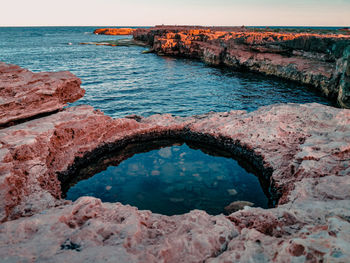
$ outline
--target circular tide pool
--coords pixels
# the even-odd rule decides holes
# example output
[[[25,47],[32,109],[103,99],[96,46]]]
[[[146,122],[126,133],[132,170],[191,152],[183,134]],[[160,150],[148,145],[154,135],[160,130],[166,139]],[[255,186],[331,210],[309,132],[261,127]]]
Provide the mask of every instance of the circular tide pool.
[[[268,207],[268,199],[261,186],[258,177],[242,168],[236,160],[232,159],[229,153],[208,148],[199,148],[193,145],[184,143],[176,143],[171,145],[157,145],[154,150],[129,155],[121,153],[105,157],[90,165],[79,170],[79,175],[73,176],[82,180],[68,183],[63,189],[66,199],[74,201],[82,196],[94,196],[105,202],[119,202],[137,207],[142,210],[149,210],[153,212],[167,215],[182,214],[195,209],[201,209],[212,215],[223,213],[227,214],[244,205],[256,206],[266,208]]]

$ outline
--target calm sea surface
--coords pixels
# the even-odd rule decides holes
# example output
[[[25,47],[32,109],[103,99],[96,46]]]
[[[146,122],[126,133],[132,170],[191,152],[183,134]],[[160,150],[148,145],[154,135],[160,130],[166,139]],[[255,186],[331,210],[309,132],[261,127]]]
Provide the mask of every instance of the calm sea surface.
[[[140,54],[147,48],[139,47],[117,47],[86,45],[79,45],[80,42],[99,41],[125,38],[125,36],[105,36],[92,34],[94,27],[50,27],[0,28],[0,61],[16,64],[36,72],[41,71],[56,71],[67,70],[72,72],[82,79],[83,86],[86,90],[86,96],[74,104],[88,104],[100,109],[112,117],[120,117],[130,114],[137,114],[146,116],[156,113],[170,113],[182,116],[186,116],[214,111],[228,111],[233,109],[254,110],[261,106],[277,103],[295,102],[297,103],[316,102],[327,104],[326,100],[317,96],[300,85],[248,73],[238,73],[208,66],[201,62],[192,60],[161,57],[154,54]]]

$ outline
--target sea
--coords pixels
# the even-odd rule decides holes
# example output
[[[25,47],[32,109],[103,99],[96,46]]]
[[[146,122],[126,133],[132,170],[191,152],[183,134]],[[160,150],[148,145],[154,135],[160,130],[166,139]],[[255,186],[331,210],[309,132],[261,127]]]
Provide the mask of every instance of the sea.
[[[307,87],[287,81],[252,73],[242,72],[237,72],[231,69],[209,66],[197,60],[160,56],[153,54],[141,54],[148,48],[135,46],[127,47],[98,46],[94,45],[79,45],[83,42],[89,42],[131,38],[131,36],[109,36],[92,34],[96,27],[0,27],[0,61],[18,65],[34,72],[49,71],[70,71],[82,79],[82,86],[86,91],[85,96],[72,105],[87,104],[99,109],[106,114],[115,118],[133,114],[145,116],[160,113],[169,113],[179,116],[187,116],[206,113],[210,111],[220,112],[234,110],[242,110],[253,111],[262,106],[279,103],[303,103],[316,102],[324,104],[330,104],[327,100]]]

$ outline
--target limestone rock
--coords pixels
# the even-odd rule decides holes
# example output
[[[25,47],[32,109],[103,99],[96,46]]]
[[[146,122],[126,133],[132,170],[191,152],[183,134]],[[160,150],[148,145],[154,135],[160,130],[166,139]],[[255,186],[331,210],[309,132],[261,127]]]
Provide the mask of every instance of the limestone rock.
[[[342,77],[340,77],[339,89],[338,98],[338,102],[342,107],[346,108],[350,108],[350,56],[350,46],[344,50],[342,58],[338,60],[337,67],[338,74]]]
[[[181,260],[188,262],[213,262],[261,260],[267,261],[299,260],[303,261],[322,260],[340,262],[349,257],[350,235],[350,224],[347,219],[350,215],[350,170],[349,166],[350,142],[350,111],[317,104],[290,104],[263,107],[254,112],[234,111],[226,113],[214,113],[190,117],[174,117],[170,115],[154,115],[147,118],[138,117],[113,120],[88,106],[72,107],[56,114],[0,130],[2,218],[5,222],[0,225],[1,257],[9,261],[23,261],[34,258],[38,261],[52,260],[56,262],[101,260],[137,262],[177,262]],[[167,217],[120,204],[102,203],[96,198],[82,198],[73,203],[59,199],[60,189],[57,172],[61,173],[61,180],[70,173],[65,173],[97,155],[128,143],[166,137],[176,138],[180,140],[192,140],[223,147],[247,159],[271,180],[271,190],[281,195],[278,207],[266,210],[259,208],[238,211],[227,216],[210,216],[200,210],[183,215]]]
[[[312,103],[308,104],[283,104],[263,107],[254,112],[236,111],[221,113],[211,113],[189,117],[174,117],[169,114],[155,115],[145,118],[134,115],[114,120],[89,106],[70,107],[55,114],[32,120],[0,130],[0,259],[6,262],[222,262],[346,262],[350,257],[350,111]],[[195,210],[183,215],[165,216],[118,203],[103,203],[94,197],[83,197],[74,202],[61,199],[61,183],[73,176],[74,172],[93,160],[118,148],[127,149],[127,145],[165,138],[183,141],[191,141],[225,149],[249,162],[261,176],[270,182],[269,192],[278,205],[273,209],[251,208],[224,215],[211,216],[203,211]],[[48,79],[55,78],[55,74],[49,74]],[[116,162],[122,161],[125,156],[121,156]]]
[[[226,113],[214,113],[190,117],[173,117],[167,114],[114,120],[87,106],[70,108],[56,114],[1,130],[0,135],[2,220],[11,220],[0,225],[1,257],[9,261],[23,261],[34,258],[38,261],[52,260],[56,262],[101,260],[137,262],[177,262],[181,260],[187,262],[214,262],[259,260],[264,261],[302,260],[325,260],[339,262],[349,257],[350,235],[350,224],[347,219],[350,215],[349,152],[350,146],[350,110],[338,109],[317,104],[289,104],[263,107],[254,112],[234,111]],[[209,216],[205,212],[195,211],[185,215],[168,217],[155,214],[119,204],[102,203],[96,198],[82,198],[73,203],[59,199],[61,188],[56,174],[71,169],[99,153],[130,142],[169,137],[181,140],[196,140],[202,143],[219,145],[248,158],[261,172],[261,176],[270,176],[271,190],[275,189],[282,195],[277,208],[266,210],[259,208],[239,211],[228,216]]]
[[[34,73],[15,65],[6,64],[0,61],[0,126],[8,126],[13,122],[34,117],[38,115],[52,112],[63,109],[67,102],[74,102],[83,96],[85,92],[80,86],[81,80],[69,72],[50,72]]]

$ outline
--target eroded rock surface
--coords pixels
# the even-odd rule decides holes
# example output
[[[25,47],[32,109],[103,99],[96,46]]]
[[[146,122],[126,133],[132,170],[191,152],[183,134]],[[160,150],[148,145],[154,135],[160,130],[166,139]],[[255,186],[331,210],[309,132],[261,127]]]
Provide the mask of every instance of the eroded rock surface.
[[[84,262],[88,261],[133,262],[288,262],[315,262],[319,261],[344,262],[350,257],[350,110],[334,108],[317,104],[288,104],[263,107],[254,112],[236,111],[224,113],[211,113],[190,117],[174,117],[170,115],[154,115],[147,118],[132,116],[115,120],[88,106],[72,107],[56,114],[3,129],[0,133],[0,171],[1,217],[3,222],[0,226],[0,258],[10,261]],[[60,200],[60,184],[57,178],[57,172],[63,178],[70,175],[70,171],[97,155],[127,143],[167,137],[191,140],[223,147],[248,160],[265,176],[271,179],[271,190],[281,195],[278,207],[268,210],[247,207],[226,217],[222,215],[212,216],[197,210],[183,215],[167,217],[116,203],[102,203],[96,198],[84,197],[74,202]]]
[[[34,73],[28,70],[18,67],[20,66],[7,64],[0,62],[0,127],[9,126],[13,122],[34,117],[40,114],[50,113],[62,109],[69,102],[74,102],[83,96],[85,92],[80,86],[81,80],[69,72],[48,72]]]
[[[244,28],[216,28],[194,27],[158,26],[150,29],[137,29],[133,34],[135,40],[143,41],[151,46],[151,50],[162,55],[180,56],[200,59],[211,65],[223,65],[242,70],[249,70],[283,78],[312,86],[324,95],[345,108],[350,108],[350,83],[349,78],[350,64],[349,59],[350,35],[330,34],[279,32],[274,32],[270,30],[260,31]]]

